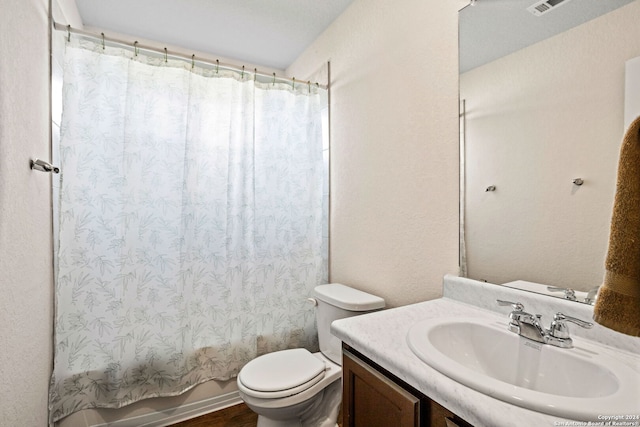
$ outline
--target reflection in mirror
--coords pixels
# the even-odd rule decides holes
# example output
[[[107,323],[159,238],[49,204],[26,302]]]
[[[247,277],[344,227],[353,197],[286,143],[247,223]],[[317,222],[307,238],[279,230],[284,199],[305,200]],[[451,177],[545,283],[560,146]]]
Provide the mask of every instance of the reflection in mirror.
[[[562,298],[565,293],[547,291],[546,286],[569,288],[587,293],[600,285],[603,278],[619,151],[624,132],[625,62],[640,55],[640,0],[566,0],[538,17],[526,9],[537,3],[533,0],[479,0],[460,11],[461,175],[461,199],[464,205],[461,226],[462,269],[471,278],[498,284],[521,281],[543,284],[538,290]],[[485,191],[492,185],[496,191]]]

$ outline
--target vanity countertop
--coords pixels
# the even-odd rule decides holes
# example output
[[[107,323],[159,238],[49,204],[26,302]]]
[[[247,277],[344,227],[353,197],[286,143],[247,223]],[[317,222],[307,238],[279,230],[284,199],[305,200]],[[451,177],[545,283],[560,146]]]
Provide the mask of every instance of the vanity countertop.
[[[344,342],[387,370],[476,427],[551,426],[580,424],[564,424],[568,420],[540,413],[509,404],[476,391],[453,380],[421,361],[411,350],[406,341],[406,336],[411,326],[422,320],[433,318],[452,317],[470,317],[483,318],[489,321],[503,320],[506,328],[508,316],[462,302],[447,296],[447,278],[445,278],[445,297],[434,300],[335,321],[332,325],[331,332]],[[639,356],[632,352],[604,345],[606,351],[622,363],[632,366],[635,370],[640,371]],[[621,414],[601,414],[605,415],[623,415]],[[581,340],[576,337],[576,344]]]

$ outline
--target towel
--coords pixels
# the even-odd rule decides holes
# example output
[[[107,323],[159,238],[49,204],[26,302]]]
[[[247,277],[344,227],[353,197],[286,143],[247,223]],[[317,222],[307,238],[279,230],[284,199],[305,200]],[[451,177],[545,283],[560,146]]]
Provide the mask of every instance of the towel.
[[[609,245],[605,265],[606,270],[603,284],[598,294],[593,317],[597,323],[622,333],[634,336],[640,336],[640,116],[629,127],[624,137],[621,147],[616,189],[609,240]]]

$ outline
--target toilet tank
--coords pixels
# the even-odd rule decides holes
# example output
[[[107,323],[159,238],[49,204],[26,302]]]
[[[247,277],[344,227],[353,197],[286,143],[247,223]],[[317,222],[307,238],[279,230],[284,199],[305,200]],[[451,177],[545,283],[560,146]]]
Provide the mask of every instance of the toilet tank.
[[[330,333],[330,328],[332,321],[363,314],[384,308],[385,302],[382,298],[349,287],[341,284],[327,284],[318,286],[314,290],[314,295],[317,302],[316,315],[320,351],[328,358],[338,365],[342,365],[341,348],[342,344],[341,340],[337,338]]]

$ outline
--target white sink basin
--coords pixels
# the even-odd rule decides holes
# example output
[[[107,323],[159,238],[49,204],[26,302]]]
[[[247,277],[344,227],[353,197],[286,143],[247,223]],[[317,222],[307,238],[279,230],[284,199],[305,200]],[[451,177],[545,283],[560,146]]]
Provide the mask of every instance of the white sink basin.
[[[506,402],[540,412],[575,420],[588,421],[603,421],[599,416],[622,414],[628,415],[640,413],[640,372],[630,367],[604,352],[598,345],[581,340],[571,349],[563,349],[530,341],[506,329],[508,319],[503,322],[492,322],[485,319],[460,319],[446,318],[425,320],[414,325],[407,334],[407,342],[412,351],[423,361],[445,375],[469,387]]]

